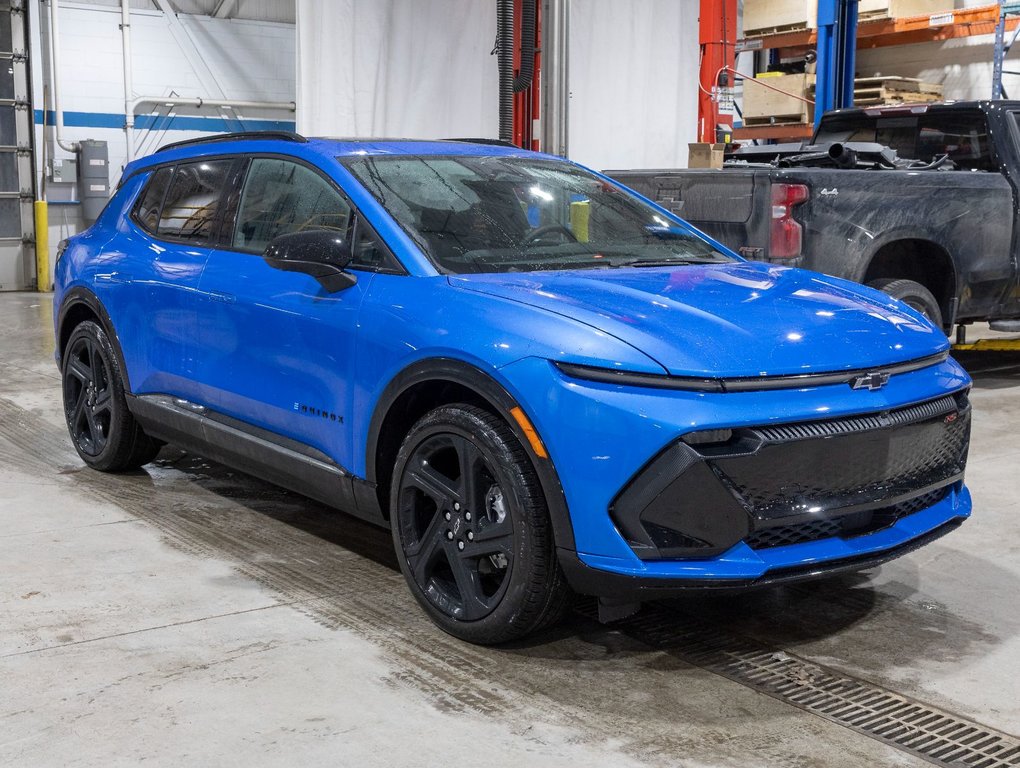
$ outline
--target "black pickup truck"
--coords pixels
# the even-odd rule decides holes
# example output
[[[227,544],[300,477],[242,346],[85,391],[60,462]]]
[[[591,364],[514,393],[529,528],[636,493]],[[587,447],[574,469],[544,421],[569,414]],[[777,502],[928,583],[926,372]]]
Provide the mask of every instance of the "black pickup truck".
[[[995,330],[1020,332],[1020,276],[1018,260],[1020,225],[1020,101],[980,101],[827,112],[810,143],[745,147],[730,155],[722,170],[649,170],[611,171],[607,174],[663,205],[748,258],[807,268],[877,287],[917,308],[946,330],[976,321],[989,321]]]

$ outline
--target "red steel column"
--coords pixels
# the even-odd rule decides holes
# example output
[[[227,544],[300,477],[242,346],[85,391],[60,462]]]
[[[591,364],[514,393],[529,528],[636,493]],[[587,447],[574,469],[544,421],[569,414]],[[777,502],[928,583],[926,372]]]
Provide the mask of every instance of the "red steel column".
[[[514,5],[515,28],[514,65],[515,74],[519,71],[521,64],[522,33],[521,24],[522,10],[524,3],[534,3],[536,7],[534,74],[530,87],[523,91],[514,95],[513,116],[513,143],[524,148],[538,150],[539,139],[534,130],[534,121],[539,119],[540,91],[541,37],[541,0],[515,0]]]
[[[737,0],[700,0],[699,37],[701,59],[699,76],[698,125],[697,131],[700,142],[716,142],[716,127],[719,122],[718,104],[713,98],[714,90],[718,85],[718,75],[726,67],[733,68],[735,63],[735,45],[737,37]],[[732,73],[723,72],[724,76],[732,83]]]

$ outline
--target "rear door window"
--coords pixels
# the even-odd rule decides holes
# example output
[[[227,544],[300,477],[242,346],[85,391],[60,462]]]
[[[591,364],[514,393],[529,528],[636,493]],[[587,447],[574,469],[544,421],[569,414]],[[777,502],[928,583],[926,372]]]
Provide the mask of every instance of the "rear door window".
[[[233,248],[261,253],[272,239],[280,235],[309,230],[333,230],[346,239],[352,216],[351,208],[339,191],[317,172],[299,163],[277,158],[255,158],[251,162],[240,200],[233,237]]]
[[[178,165],[162,206],[156,233],[160,237],[208,244],[217,235],[221,203],[233,161],[228,159],[195,162]]]

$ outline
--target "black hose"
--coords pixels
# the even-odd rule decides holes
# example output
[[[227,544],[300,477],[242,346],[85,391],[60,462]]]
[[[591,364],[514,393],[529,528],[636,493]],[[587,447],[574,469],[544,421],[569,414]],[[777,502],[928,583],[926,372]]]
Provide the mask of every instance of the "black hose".
[[[523,0],[521,27],[521,49],[520,68],[517,76],[513,82],[513,92],[518,93],[528,89],[532,84],[534,73],[535,41],[536,31],[536,0]]]
[[[513,63],[514,19],[514,0],[497,0],[497,55],[499,78],[499,139],[511,143],[513,139],[513,102],[514,86]]]

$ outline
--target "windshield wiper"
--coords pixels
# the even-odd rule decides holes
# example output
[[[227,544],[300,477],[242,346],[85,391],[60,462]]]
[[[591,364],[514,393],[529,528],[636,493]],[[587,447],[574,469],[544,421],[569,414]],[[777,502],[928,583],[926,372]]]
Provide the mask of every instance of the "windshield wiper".
[[[615,268],[630,267],[649,267],[678,266],[728,263],[728,260],[707,259],[692,257],[680,257],[672,259],[659,259],[659,260],[636,258],[619,261],[611,262],[611,266]]]

